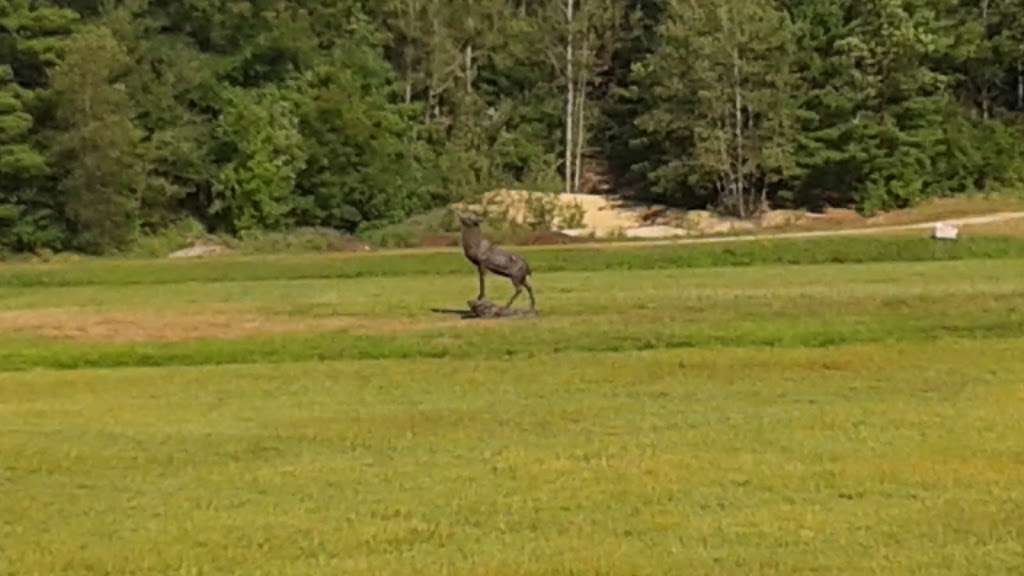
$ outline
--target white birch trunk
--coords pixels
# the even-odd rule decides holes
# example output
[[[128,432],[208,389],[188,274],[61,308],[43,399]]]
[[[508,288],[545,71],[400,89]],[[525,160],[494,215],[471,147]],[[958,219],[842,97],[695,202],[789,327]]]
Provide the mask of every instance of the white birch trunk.
[[[1024,111],[1024,58],[1017,61],[1017,107],[1018,111]]]
[[[575,86],[574,61],[574,34],[575,0],[566,0],[566,22],[568,32],[566,46],[566,81],[567,93],[566,97],[565,162],[565,193],[571,193],[573,189],[573,144],[574,136],[573,132],[574,120]]]
[[[982,115],[984,120],[989,120],[991,113],[991,101],[990,88],[988,79],[983,77],[982,80]],[[982,18],[982,33],[985,39],[988,39],[989,0],[982,0],[981,4]]]
[[[472,43],[468,43],[465,49],[465,80],[466,84],[465,88],[468,95],[473,92],[473,58],[474,56]]]
[[[577,101],[577,108],[578,112],[576,124],[577,124],[577,133],[575,145],[576,149],[575,155],[574,192],[579,194],[581,185],[584,144],[586,139],[585,124],[586,94],[586,84],[581,81]]]
[[[733,50],[733,80],[735,125],[734,126],[736,175],[735,190],[738,210],[741,218],[746,218],[745,193],[744,152],[743,109],[743,101],[740,82],[741,75],[739,47],[735,46]]]
[[[586,135],[585,130],[585,117],[587,92],[586,71],[578,70],[577,109],[577,133],[575,145],[576,149],[575,156],[575,168],[573,192],[579,193],[581,185],[583,153]],[[586,55],[589,47],[587,38],[585,36],[583,47],[583,54]]]

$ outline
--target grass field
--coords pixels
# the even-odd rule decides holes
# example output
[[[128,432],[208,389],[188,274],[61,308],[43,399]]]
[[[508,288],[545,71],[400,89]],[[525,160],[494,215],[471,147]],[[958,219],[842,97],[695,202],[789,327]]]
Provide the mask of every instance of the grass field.
[[[243,258],[190,262],[99,260],[63,264],[0,266],[0,575],[331,574],[732,574],[1022,574],[1024,562],[1024,239],[992,237],[940,246],[919,238],[821,240],[692,247],[530,250],[542,316],[498,322],[467,321],[431,309],[460,307],[475,294],[475,276],[457,254]],[[490,279],[494,299],[510,295],[505,282]]]

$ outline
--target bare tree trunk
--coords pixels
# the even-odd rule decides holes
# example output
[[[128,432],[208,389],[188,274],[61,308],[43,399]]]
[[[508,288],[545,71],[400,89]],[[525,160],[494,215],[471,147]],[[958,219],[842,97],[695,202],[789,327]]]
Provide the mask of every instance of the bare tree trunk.
[[[437,106],[437,101],[439,97],[439,93],[437,89],[438,81],[435,58],[435,54],[429,53],[427,57],[428,80],[428,97],[426,114],[427,124],[433,120],[434,111]],[[431,32],[434,39],[440,37],[440,25],[436,12],[431,18]],[[429,49],[432,53],[437,45],[431,42]]]
[[[566,47],[566,84],[567,88],[566,107],[565,178],[565,192],[570,194],[573,190],[573,141],[574,137],[573,130],[575,91],[574,62],[574,52],[573,48],[574,38],[574,11],[575,7],[574,0],[566,0],[566,20],[568,32]]]
[[[404,44],[402,57],[405,86],[405,104],[411,104],[414,90],[413,84],[414,66],[412,49],[414,33],[419,14],[419,7],[418,3],[412,0],[408,0],[403,4],[404,10],[402,16],[404,20],[403,27],[403,32],[406,36]]]
[[[768,179],[766,175],[762,175],[761,180],[761,197],[760,204],[758,212],[768,211],[770,207],[768,199]]]
[[[474,75],[473,68],[473,48],[472,43],[467,43],[465,50],[465,74],[466,90],[467,94],[473,94],[473,79]]]
[[[473,93],[474,70],[474,48],[473,44],[476,30],[472,13],[467,14],[466,27],[466,45],[464,49],[464,56],[465,92],[468,95]],[[468,10],[473,10],[471,9],[467,7]]]
[[[573,192],[579,193],[581,184],[582,166],[583,152],[585,140],[585,116],[587,92],[586,73],[585,69],[577,72],[578,77],[577,100],[577,135],[575,144],[576,150],[574,183]],[[582,52],[585,57],[588,53],[588,37],[584,36]]]
[[[406,44],[403,59],[403,63],[405,78],[405,92],[404,96],[405,104],[408,105],[412,103],[413,89],[413,72],[412,70],[413,66],[410,51],[410,47]]]
[[[1019,59],[1017,63],[1017,107],[1018,111],[1024,111],[1024,59]]]
[[[716,184],[718,188],[719,205],[726,208],[735,203],[735,184],[736,180],[733,169],[733,165],[729,150],[729,121],[725,118],[719,118],[715,120],[718,128],[717,134],[718,148],[721,160],[722,169],[728,172],[723,176],[718,176]]]
[[[743,120],[743,102],[740,83],[740,75],[741,77],[739,47],[735,46],[733,50],[733,81],[734,95],[735,129],[736,177],[735,190],[738,202],[739,215],[742,219],[746,217],[744,178],[744,143]]]
[[[990,86],[987,78],[983,77],[981,80],[983,84],[981,97],[982,99],[982,116],[985,121],[990,120],[991,110],[991,101]],[[982,24],[982,33],[985,39],[988,40],[989,0],[981,0]]]
[[[586,84],[581,80],[578,94],[577,103],[578,116],[577,117],[577,135],[575,145],[576,148],[575,157],[574,192],[578,193],[580,192],[583,167],[583,157],[585,138],[586,140],[585,125],[586,91]]]

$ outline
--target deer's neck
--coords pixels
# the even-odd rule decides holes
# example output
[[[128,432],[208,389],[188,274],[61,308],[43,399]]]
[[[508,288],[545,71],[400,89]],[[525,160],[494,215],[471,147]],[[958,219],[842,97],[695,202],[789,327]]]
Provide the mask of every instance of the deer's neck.
[[[462,229],[462,242],[465,255],[474,262],[486,251],[488,243],[483,237],[479,227],[467,228]]]

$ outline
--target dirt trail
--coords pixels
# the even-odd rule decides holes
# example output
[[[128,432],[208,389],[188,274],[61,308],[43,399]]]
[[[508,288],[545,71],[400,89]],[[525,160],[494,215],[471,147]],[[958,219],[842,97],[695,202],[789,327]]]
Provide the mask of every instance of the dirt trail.
[[[1010,211],[974,216],[940,219],[917,223],[879,226],[869,226],[847,229],[753,234],[647,240],[582,242],[560,245],[559,250],[606,248],[630,247],[639,248],[644,247],[744,242],[778,239],[798,239],[832,237],[874,235],[895,232],[932,229],[936,224],[943,223],[959,226],[980,225],[1006,222],[1024,218],[1024,211]],[[378,255],[399,255],[461,252],[461,247],[394,249],[374,252]],[[551,249],[542,246],[522,246],[516,248],[525,251]]]
[[[781,233],[772,233],[675,239],[623,242],[584,243],[572,245],[574,247],[643,246],[678,245],[752,241],[771,239],[793,239],[869,235],[883,233],[930,229],[941,223],[958,226],[979,225],[997,223],[1020,219],[1024,219],[1024,210],[1015,212],[1003,212],[985,215],[945,219],[909,224],[830,230]]]

